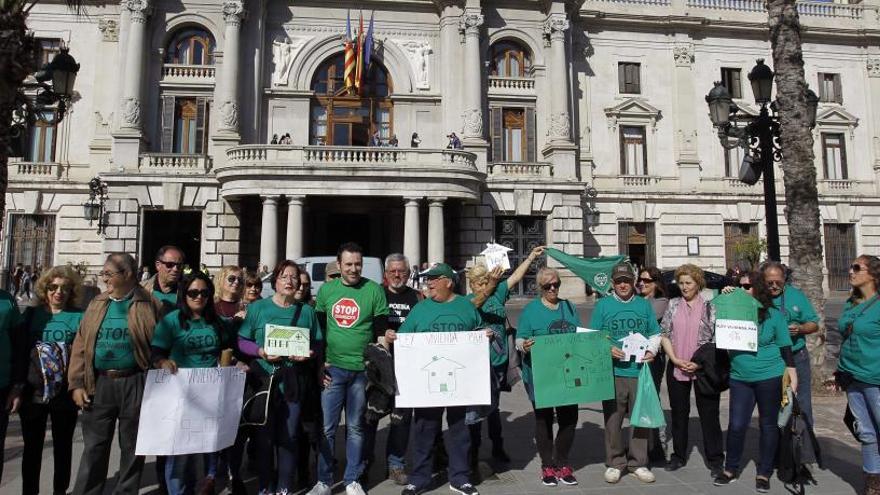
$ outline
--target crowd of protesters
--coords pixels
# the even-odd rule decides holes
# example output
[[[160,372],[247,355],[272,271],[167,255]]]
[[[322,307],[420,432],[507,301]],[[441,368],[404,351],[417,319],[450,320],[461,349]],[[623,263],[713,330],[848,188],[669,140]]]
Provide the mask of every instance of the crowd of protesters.
[[[534,410],[534,439],[540,462],[539,482],[547,486],[578,484],[570,458],[578,421],[578,406],[536,407],[531,354],[541,336],[576,332],[584,326],[575,303],[560,297],[562,280],[556,268],[540,267],[536,279],[539,296],[524,307],[515,330],[510,328],[505,307],[511,293],[545,252],[538,246],[508,274],[478,263],[467,272],[468,297],[454,292],[458,276],[448,264],[438,263],[419,271],[400,253],[386,257],[382,282],[362,277],[363,253],[359,245],[346,242],[326,269],[326,279],[314,298],[309,275],[290,259],[278,263],[267,275],[275,294],[263,299],[261,276],[236,266],[222,267],[216,280],[201,270],[184,273],[186,254],[176,246],[163,246],[154,257],[154,275],[145,278],[131,254],[109,254],[100,272],[105,289],[81,311],[82,280],[71,267],[53,267],[35,275],[34,298],[22,313],[14,295],[0,290],[0,401],[9,406],[0,416],[0,440],[5,438],[10,413],[20,414],[24,444],[22,467],[23,494],[38,494],[46,424],[51,418],[53,493],[65,493],[70,486],[74,429],[79,421],[85,448],[74,483],[73,494],[103,494],[115,435],[121,451],[114,494],[138,494],[145,458],[134,454],[146,370],[236,366],[247,372],[247,391],[268,391],[270,399],[265,409],[244,412],[235,444],[221,452],[158,458],[155,463],[161,490],[171,494],[213,494],[225,482],[234,495],[248,492],[240,472],[246,454],[256,465],[259,494],[285,494],[311,485],[310,495],[330,495],[338,461],[345,458],[341,479],[346,495],[364,494],[364,474],[375,460],[377,419],[370,409],[368,361],[392,358],[398,334],[449,328],[485,331],[490,343],[490,378],[493,409],[485,417],[493,460],[510,463],[498,404],[500,392],[512,390],[511,371],[519,372]],[[642,362],[626,361],[619,345],[612,344],[614,396],[601,404],[604,417],[605,482],[615,485],[626,474],[644,483],[655,482],[651,461],[659,457],[670,472],[687,465],[691,394],[696,402],[708,475],[719,486],[739,478],[746,433],[756,405],[759,413],[759,455],[755,487],[759,493],[769,491],[780,437],[777,419],[784,387],[790,386],[808,423],[812,423],[810,360],[804,337],[818,330],[818,318],[805,294],[788,282],[784,265],[767,261],[757,271],[738,273],[725,292],[744,290],[757,317],[758,341],[756,352],[715,349],[716,310],[709,301],[703,269],[687,263],[673,272],[681,296],[668,299],[659,269],[619,263],[610,273],[611,291],[597,301],[586,328],[606,332],[613,343],[636,331],[649,342]],[[408,495],[429,491],[437,464],[446,464],[452,492],[476,495],[483,421],[469,421],[467,407],[397,409],[392,395],[388,409],[392,421],[382,454],[389,478]],[[843,340],[837,380],[846,393],[862,448],[866,493],[880,495],[880,305],[876,305],[880,258],[862,255],[850,267],[851,296],[839,320]],[[665,378],[671,410],[671,457],[665,453],[666,430],[624,426],[635,405],[641,367],[649,366],[658,390]],[[310,331],[310,356],[289,358],[267,354],[263,346],[266,324],[293,325]],[[697,382],[701,371],[716,365],[721,353],[729,363],[729,419],[725,439],[720,417],[721,389],[708,389]],[[344,453],[336,454],[336,438],[344,411]],[[358,308],[351,318],[339,319],[339,304]],[[317,473],[309,472],[311,455],[317,455]]]

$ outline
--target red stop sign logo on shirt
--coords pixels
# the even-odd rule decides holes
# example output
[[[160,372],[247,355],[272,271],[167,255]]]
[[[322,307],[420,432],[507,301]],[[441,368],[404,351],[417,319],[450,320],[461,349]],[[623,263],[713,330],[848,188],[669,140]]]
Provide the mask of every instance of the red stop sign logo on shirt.
[[[360,312],[359,306],[355,300],[350,298],[342,298],[333,305],[332,310],[332,315],[338,326],[342,328],[351,328],[359,318]]]

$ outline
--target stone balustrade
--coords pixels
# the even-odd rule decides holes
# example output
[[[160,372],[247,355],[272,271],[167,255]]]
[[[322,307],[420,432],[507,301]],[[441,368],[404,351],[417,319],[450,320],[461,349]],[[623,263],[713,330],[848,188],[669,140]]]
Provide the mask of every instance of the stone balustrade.
[[[489,91],[501,93],[510,92],[533,92],[535,88],[535,82],[533,78],[513,77],[489,76],[488,80],[489,86]]]
[[[213,162],[211,156],[200,154],[153,153],[144,153],[139,158],[138,170],[142,172],[179,173],[201,173],[210,172]]]
[[[64,165],[60,163],[50,162],[40,162],[14,161],[10,160],[9,166],[10,174],[10,180],[54,179],[59,179],[63,177],[65,169]]]
[[[215,82],[215,66],[205,65],[170,64],[164,64],[162,70],[162,83],[192,84],[210,84]]]
[[[553,167],[552,163],[546,162],[495,162],[488,165],[488,174],[490,178],[502,178],[506,179],[527,178],[548,178],[553,177]]]

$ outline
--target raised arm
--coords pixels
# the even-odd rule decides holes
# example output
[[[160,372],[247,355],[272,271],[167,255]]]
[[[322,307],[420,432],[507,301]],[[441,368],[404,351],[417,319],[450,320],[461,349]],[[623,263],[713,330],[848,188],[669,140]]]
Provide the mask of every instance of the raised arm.
[[[512,290],[523,278],[528,271],[531,264],[540,256],[544,253],[545,246],[538,246],[533,249],[529,255],[513,272],[507,279],[508,287]]]

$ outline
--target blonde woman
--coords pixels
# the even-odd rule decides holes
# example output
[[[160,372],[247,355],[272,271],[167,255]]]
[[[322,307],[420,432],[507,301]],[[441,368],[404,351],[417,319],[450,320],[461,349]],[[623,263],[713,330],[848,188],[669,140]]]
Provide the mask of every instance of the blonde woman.
[[[217,285],[218,289],[215,298],[214,306],[218,315],[226,319],[231,319],[238,313],[241,308],[241,300],[244,293],[245,285],[244,275],[240,267],[232,265],[228,265],[221,268],[220,276]]]

